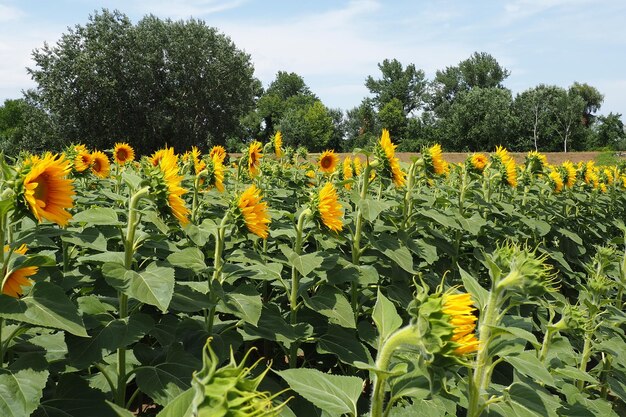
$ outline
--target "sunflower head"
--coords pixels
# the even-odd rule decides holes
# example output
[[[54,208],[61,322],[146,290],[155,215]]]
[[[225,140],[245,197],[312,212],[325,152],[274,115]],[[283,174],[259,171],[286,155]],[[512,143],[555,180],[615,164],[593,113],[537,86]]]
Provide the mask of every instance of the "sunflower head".
[[[273,141],[275,154],[277,158],[281,158],[283,156],[282,141],[282,134],[279,130],[275,135]]]
[[[67,210],[73,207],[74,186],[71,180],[67,178],[71,168],[70,162],[63,157],[48,153],[41,157],[32,157],[25,160],[17,182],[17,190],[18,200],[22,208],[29,212],[40,222],[45,219],[65,227],[72,216]]]
[[[133,148],[129,144],[125,143],[116,143],[114,147],[113,154],[113,158],[116,164],[121,165],[134,161],[135,157],[135,153]]]
[[[342,177],[344,181],[352,179],[354,176],[354,171],[353,162],[351,157],[348,156],[344,158],[342,165]],[[345,188],[349,190],[352,188],[352,184],[348,182],[344,186]]]
[[[464,293],[454,293],[450,291],[443,293],[428,294],[427,288],[421,288],[409,307],[409,312],[412,318],[411,323],[419,334],[423,352],[429,353],[433,358],[451,359],[456,362],[461,362],[466,355],[476,352],[480,346],[475,334],[475,330],[477,318],[474,312],[473,302],[470,294]]]
[[[406,181],[406,173],[402,171],[399,163],[399,159],[395,156],[396,145],[392,143],[388,129],[383,129],[380,140],[375,144],[374,151],[380,172],[381,176],[392,180],[396,187],[403,187]]]
[[[236,213],[236,219],[240,226],[244,227],[250,232],[266,240],[268,235],[270,219],[268,212],[267,203],[262,201],[261,191],[255,185],[251,185],[237,198],[235,211]]]
[[[245,155],[247,159],[248,172],[251,178],[258,175],[260,171],[260,167],[261,159],[263,156],[262,151],[262,147],[261,143],[257,141],[253,141],[249,146]]]
[[[97,177],[101,178],[105,178],[109,175],[110,171],[110,163],[107,155],[100,151],[96,151],[92,153],[93,159],[93,163],[91,167],[92,171]]]
[[[319,170],[326,174],[332,174],[336,169],[339,163],[339,156],[332,150],[325,150],[320,156],[318,162]]]
[[[224,192],[224,184],[223,186],[224,178],[224,166],[217,157],[214,159],[209,159],[208,163],[206,163],[204,168],[207,172],[207,182],[210,187],[214,187],[220,192]]]
[[[27,266],[25,267],[19,267],[11,271],[5,271],[7,272],[3,278],[2,285],[2,293],[10,296],[14,298],[19,298],[24,292],[23,288],[33,286],[33,281],[28,277],[35,275],[38,271],[38,266]],[[14,250],[13,252],[19,255],[25,255],[27,251],[27,246],[24,244]],[[5,253],[10,251],[9,246],[5,246],[4,251]]]
[[[431,177],[448,174],[450,170],[448,162],[443,158],[442,148],[440,144],[436,144],[430,147],[422,149],[422,157],[424,161],[424,165],[427,176]]]
[[[545,155],[540,153],[536,151],[530,151],[526,156],[525,160],[526,170],[533,174],[542,173],[547,165],[547,159]]]
[[[212,159],[216,159],[223,164],[227,155],[225,148],[219,145],[217,145],[212,147],[209,153],[209,157]]]
[[[482,174],[489,160],[486,154],[480,153],[475,153],[467,158],[466,165],[469,171],[479,174]]]
[[[569,161],[564,161],[560,167],[560,173],[564,180],[565,185],[569,188],[573,188],[576,183],[577,176],[577,172],[576,168],[573,163]]]
[[[189,210],[186,206],[182,196],[188,192],[181,184],[183,179],[179,174],[178,157],[174,152],[173,148],[168,148],[158,151],[158,165],[152,169],[151,177],[152,181],[151,194],[154,198],[157,206],[163,215],[175,217],[184,227],[189,221]]]
[[[314,207],[314,215],[320,219],[323,225],[333,232],[340,232],[343,228],[343,212],[342,207],[338,200],[336,189],[332,183],[326,182],[324,186],[319,191],[312,199],[312,207]]]
[[[559,193],[562,191],[564,183],[561,174],[558,170],[552,169],[550,173],[548,175],[549,181],[551,185],[553,190],[555,193]]]
[[[86,150],[80,149],[76,154],[73,160],[73,164],[75,172],[80,173],[86,172],[91,167],[94,162],[94,156]]]
[[[495,155],[492,155],[491,158],[492,162],[500,172],[503,184],[507,185],[513,188],[517,187],[518,177],[517,169],[516,164],[513,158],[511,157],[506,149],[500,146],[499,145],[496,149]]]
[[[168,151],[167,147],[166,149],[161,149],[154,152],[148,159],[149,163],[154,167],[158,167],[161,159]]]

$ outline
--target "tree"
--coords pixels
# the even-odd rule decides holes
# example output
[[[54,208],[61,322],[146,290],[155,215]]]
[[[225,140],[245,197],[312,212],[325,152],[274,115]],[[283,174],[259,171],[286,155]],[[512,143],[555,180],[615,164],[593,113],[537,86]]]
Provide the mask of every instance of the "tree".
[[[563,94],[564,90],[560,87],[541,84],[517,95],[513,105],[513,113],[518,123],[516,133],[519,143],[519,150],[525,150],[531,146],[537,151],[541,150],[543,151],[550,150],[552,144],[558,128],[556,124],[557,98]]]
[[[142,153],[149,153],[167,143],[185,149],[193,145],[224,144],[226,138],[238,129],[240,117],[253,107],[255,95],[259,93],[260,83],[253,76],[253,68],[248,55],[237,49],[230,39],[199,20],[177,21],[161,20],[153,16],[146,16],[135,25],[121,12],[104,10],[100,13],[95,13],[86,25],[69,29],[54,46],[45,45],[32,53],[36,66],[28,71],[39,86],[32,95],[37,105],[49,112],[55,125],[62,136],[73,142],[87,142],[92,147],[109,148],[117,141],[128,141]]]
[[[430,98],[429,109],[435,112],[438,117],[445,117],[448,111],[458,95],[474,88],[504,88],[502,82],[511,74],[508,70],[502,67],[492,55],[484,52],[475,52],[471,57],[461,62],[456,66],[448,67],[442,71],[438,70],[434,79],[430,87],[431,91]]]
[[[616,114],[611,112],[606,116],[600,116],[597,118],[596,131],[596,141],[590,145],[597,148],[607,147],[612,149],[619,148],[620,143],[623,143],[626,139],[626,132],[624,128],[624,124],[621,119],[622,115],[618,113]]]
[[[401,101],[394,97],[392,100],[388,102],[379,110],[378,117],[379,122],[382,128],[388,129],[394,141],[399,142],[404,138],[405,131],[408,121],[403,111],[403,106]]]
[[[373,99],[365,97],[359,106],[347,111],[345,124],[346,136],[346,145],[347,149],[364,148],[380,135],[380,128],[378,122],[378,116],[374,107]]]
[[[61,151],[64,143],[54,129],[50,116],[43,110],[34,104],[27,93],[26,98],[18,99],[7,99],[0,108],[0,151],[7,155],[15,155],[22,151],[27,151],[33,153],[40,153],[44,151]]]
[[[283,141],[284,145],[293,147],[304,146],[310,151],[319,152],[327,148],[334,133],[333,117],[331,113],[319,100],[315,100],[312,104],[301,106],[293,106],[287,110],[279,122],[279,128],[283,135]]]
[[[596,88],[585,83],[581,84],[582,83],[575,82],[569,89],[570,94],[576,95],[582,98],[585,104],[582,114],[583,119],[582,123],[586,128],[593,124],[595,117],[593,114],[599,110],[603,102],[604,97]]]
[[[447,149],[459,151],[479,151],[493,149],[499,144],[510,148],[514,119],[511,113],[512,98],[510,90],[495,88],[486,88],[476,87],[468,91],[460,94],[451,106],[448,117],[440,121],[443,130],[449,142],[443,144]]]
[[[423,104],[423,97],[425,93],[427,85],[424,72],[416,69],[414,64],[409,64],[406,68],[396,59],[391,60],[386,59],[377,65],[382,73],[382,79],[375,79],[371,76],[367,77],[365,85],[374,96],[374,102],[379,110],[396,98],[401,104],[405,117],[412,112],[421,108]]]

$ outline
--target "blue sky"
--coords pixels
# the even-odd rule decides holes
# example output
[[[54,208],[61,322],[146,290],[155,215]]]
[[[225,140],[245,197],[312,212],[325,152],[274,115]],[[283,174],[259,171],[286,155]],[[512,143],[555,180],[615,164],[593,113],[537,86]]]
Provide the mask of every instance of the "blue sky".
[[[232,38],[236,45],[251,55],[257,77],[267,86],[279,70],[297,72],[328,107],[348,109],[356,106],[368,93],[363,82],[368,75],[378,76],[377,64],[386,58],[396,58],[405,64],[413,63],[432,79],[436,70],[455,65],[476,51],[489,52],[512,73],[505,84],[514,94],[542,83],[567,87],[575,81],[588,83],[599,89],[606,97],[600,113],[618,112],[626,116],[626,0],[474,0],[441,1],[407,0],[392,1],[374,0],[350,1],[328,0],[306,1],[270,0],[112,0],[99,2],[83,0],[0,0],[0,100],[20,97],[20,91],[34,86],[24,67],[33,65],[30,56],[31,50],[42,46],[44,41],[53,44],[69,26],[87,23],[89,14],[104,7],[119,10],[136,22],[149,12],[163,18],[184,19],[191,16],[202,19]]]

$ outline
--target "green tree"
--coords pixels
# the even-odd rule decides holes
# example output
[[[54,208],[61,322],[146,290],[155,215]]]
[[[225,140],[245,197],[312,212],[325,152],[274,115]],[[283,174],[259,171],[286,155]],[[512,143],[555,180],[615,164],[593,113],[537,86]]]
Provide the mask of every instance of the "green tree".
[[[595,125],[596,136],[595,134],[596,141],[590,145],[595,148],[600,148],[607,147],[613,149],[620,149],[620,145],[626,141],[626,132],[624,128],[624,124],[621,119],[622,115],[618,113],[611,113],[606,116],[599,116]]]
[[[604,96],[594,87],[586,83],[582,83],[575,82],[569,89],[570,94],[576,95],[582,98],[585,104],[582,114],[582,123],[586,128],[592,125],[595,119],[595,113],[600,109],[604,99]]]
[[[403,105],[401,101],[396,98],[394,98],[387,103],[378,111],[378,119],[381,127],[389,130],[391,136],[394,140],[399,141],[399,138],[404,138],[406,128],[408,120],[403,111]]]
[[[513,113],[517,121],[516,136],[519,150],[526,150],[532,147],[536,151],[546,151],[552,149],[552,145],[555,141],[554,137],[557,133],[558,127],[556,123],[557,103],[557,98],[563,95],[564,90],[560,87],[541,84],[517,95],[513,105]]]
[[[456,66],[448,67],[444,70],[438,70],[434,79],[430,87],[431,92],[429,103],[429,109],[435,112],[437,117],[445,117],[456,98],[460,94],[475,88],[504,88],[502,82],[511,74],[508,70],[502,67],[492,55],[484,52],[476,52],[469,58],[462,61]]]
[[[293,106],[286,111],[279,122],[279,129],[283,134],[283,142],[285,146],[291,146],[295,147],[302,146],[306,147],[309,151],[318,152],[328,148],[335,129],[331,112],[323,105],[321,101],[317,100],[309,105]]]
[[[574,143],[572,147],[572,140],[584,134],[582,130],[584,126],[582,122],[582,116],[586,104],[583,98],[571,90],[568,91],[562,90],[556,99],[556,108],[555,119],[557,127],[556,131],[561,145],[564,152],[568,152],[568,145],[570,150],[584,147],[584,142],[581,140]]]
[[[476,87],[468,91],[460,94],[451,106],[448,116],[439,122],[448,141],[443,143],[446,149],[458,151],[478,151],[494,149],[499,144],[510,148],[512,143],[512,133],[515,121],[511,113],[512,99],[511,92],[505,89]]]
[[[28,70],[38,86],[32,97],[38,106],[48,112],[62,137],[75,142],[88,142],[91,147],[109,148],[118,140],[128,141],[142,153],[149,153],[167,143],[185,149],[193,145],[224,144],[226,138],[238,130],[240,118],[252,108],[255,96],[260,91],[260,83],[253,76],[253,68],[249,55],[237,49],[230,39],[199,20],[177,21],[163,20],[147,15],[134,26],[122,12],[105,10],[90,17],[87,24],[69,29],[54,46],[47,45],[32,52],[36,67]]]
[[[374,101],[370,98],[364,98],[360,105],[347,111],[345,124],[346,138],[346,148],[350,150],[356,148],[365,148],[377,138],[380,134],[380,127],[378,121],[378,115],[374,107]]]
[[[371,75],[367,77],[365,85],[374,96],[373,101],[380,111],[383,108],[394,99],[400,101],[405,117],[415,110],[419,110],[423,105],[423,100],[427,85],[424,72],[417,69],[414,64],[410,64],[403,68],[403,65],[396,59],[391,60],[386,59],[378,65],[383,77],[375,80]]]

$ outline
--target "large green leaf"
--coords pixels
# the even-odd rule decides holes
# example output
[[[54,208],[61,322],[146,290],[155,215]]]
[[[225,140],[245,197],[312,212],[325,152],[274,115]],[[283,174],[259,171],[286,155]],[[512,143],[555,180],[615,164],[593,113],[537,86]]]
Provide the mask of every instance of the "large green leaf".
[[[131,270],[126,270],[123,266],[116,263],[105,263],[102,267],[102,272],[109,284],[122,291],[127,295],[141,302],[158,307],[161,311],[165,312],[169,306],[173,293],[175,281],[175,272],[173,268],[157,266],[155,263],[150,264],[145,270],[139,273]]]
[[[402,323],[402,319],[397,312],[395,305],[380,292],[380,289],[378,289],[376,300],[372,314],[372,318],[378,330],[379,336],[379,350],[383,342],[395,331],[401,327]]]
[[[101,327],[91,330],[89,338],[81,338],[70,336],[66,336],[69,360],[73,366],[80,369],[85,368],[101,360],[103,355],[113,351],[119,348],[126,347],[136,342],[153,328],[154,322],[152,318],[146,314],[140,313],[135,313],[127,318],[112,320]]]
[[[535,351],[525,351],[516,356],[508,356],[504,359],[511,364],[518,372],[544,384],[550,386],[555,387],[555,382],[553,377],[542,363],[537,359]]]
[[[29,417],[39,405],[43,389],[46,385],[49,373],[47,370],[22,369],[16,372],[5,371],[1,371],[0,376],[0,415],[4,417]]]
[[[485,306],[487,302],[489,295],[489,291],[482,287],[476,279],[462,268],[457,265],[463,284],[466,290],[472,295],[473,299],[477,301],[478,307],[481,311]]]
[[[116,413],[106,404],[106,396],[100,391],[90,387],[88,383],[82,378],[76,374],[69,373],[61,376],[53,392],[47,399],[42,402],[40,407],[32,417],[115,417]]]
[[[358,377],[333,375],[323,373],[314,369],[289,369],[277,373],[287,382],[292,389],[319,408],[326,412],[331,416],[340,416],[346,414],[355,417],[357,416],[357,403],[362,391],[364,381]]]
[[[257,325],[261,316],[262,304],[261,297],[253,286],[244,284],[235,289],[224,294],[223,302],[218,305],[219,311],[229,312],[248,323],[253,325]]]
[[[355,331],[335,325],[329,325],[328,330],[318,341],[317,350],[320,353],[332,354],[337,356],[341,361],[350,365],[356,362],[372,363],[373,361],[368,349],[360,342]]]
[[[180,394],[163,408],[157,415],[157,417],[191,417],[193,410],[193,400],[196,392],[192,389],[188,389]]]
[[[356,329],[356,325],[354,317],[354,313],[350,304],[343,293],[335,287],[326,285],[311,298],[304,296],[304,302],[306,306],[316,312],[329,318],[329,322],[348,328]]]
[[[168,256],[167,260],[174,266],[193,270],[195,273],[199,274],[203,272],[207,269],[207,265],[205,263],[203,253],[198,248],[192,247],[194,248],[186,248],[180,251],[175,252]]]
[[[197,369],[178,362],[169,362],[151,366],[143,366],[138,369],[136,373],[136,380],[141,391],[150,396],[156,403],[164,406],[168,404],[190,387],[191,375]]]
[[[77,307],[73,304],[60,287],[49,282],[41,281],[34,285],[29,295],[21,299],[13,298],[0,293],[0,317],[23,322],[38,326],[60,329],[78,336],[87,336],[82,319],[79,315]]]
[[[80,212],[73,215],[71,222],[82,223],[87,223],[91,225],[122,225],[118,218],[117,214],[114,209],[106,207],[93,207]]]
[[[393,261],[404,270],[410,273],[417,273],[413,268],[413,259],[410,252],[406,246],[404,246],[397,236],[393,236],[388,234],[382,234],[378,237],[371,239],[371,244],[384,255]]]

